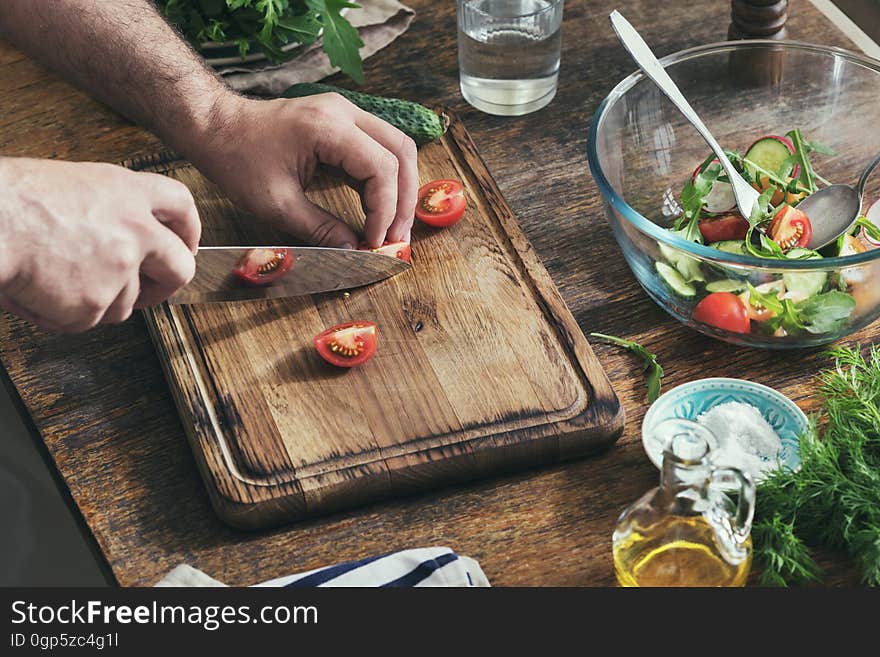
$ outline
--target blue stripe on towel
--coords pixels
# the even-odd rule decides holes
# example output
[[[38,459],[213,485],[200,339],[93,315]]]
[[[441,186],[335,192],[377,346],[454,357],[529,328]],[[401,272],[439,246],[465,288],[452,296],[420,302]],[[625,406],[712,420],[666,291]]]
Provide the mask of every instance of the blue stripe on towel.
[[[413,587],[430,576],[436,571],[448,564],[458,559],[458,555],[453,553],[439,555],[436,559],[431,559],[421,563],[408,573],[397,579],[382,585],[382,587]]]
[[[357,561],[344,563],[332,566],[326,568],[289,583],[284,587],[314,587],[319,586],[344,574],[385,557],[388,554],[384,554]]]

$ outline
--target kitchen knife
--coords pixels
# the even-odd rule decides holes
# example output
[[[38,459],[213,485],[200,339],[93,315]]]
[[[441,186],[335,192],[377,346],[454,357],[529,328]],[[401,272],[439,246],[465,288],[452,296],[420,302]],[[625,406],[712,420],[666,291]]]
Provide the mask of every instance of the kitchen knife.
[[[350,289],[381,281],[411,268],[409,264],[392,256],[366,251],[313,247],[200,247],[196,257],[196,271],[192,281],[169,298],[169,304],[183,304],[289,297]],[[292,257],[292,263],[288,271],[269,284],[257,285],[241,279],[234,271],[245,256],[255,248],[286,252]]]

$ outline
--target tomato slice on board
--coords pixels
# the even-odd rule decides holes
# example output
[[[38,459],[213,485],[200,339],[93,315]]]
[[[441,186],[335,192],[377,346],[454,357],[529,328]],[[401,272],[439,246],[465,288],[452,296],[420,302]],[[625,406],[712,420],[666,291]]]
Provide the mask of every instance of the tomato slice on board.
[[[411,245],[407,242],[386,242],[381,247],[373,248],[365,243],[359,245],[358,250],[374,252],[389,256],[395,257],[408,263],[411,263]]]
[[[694,320],[720,329],[736,333],[750,333],[750,320],[746,305],[737,295],[729,292],[716,292],[708,295],[697,304],[692,314]]]
[[[768,232],[771,239],[779,245],[784,251],[797,247],[807,247],[812,237],[812,227],[809,219],[805,213],[789,205],[785,205],[777,212],[772,221]]]
[[[248,251],[243,255],[238,264],[233,270],[233,274],[246,283],[254,285],[267,285],[283,277],[292,267],[294,263],[294,255],[286,248],[267,249],[263,248],[256,248]]]
[[[699,222],[698,228],[706,243],[712,243],[730,240],[744,240],[750,226],[747,220],[737,213],[733,213],[714,218],[705,219]]]
[[[418,219],[427,224],[436,227],[442,227],[454,224],[463,216],[466,205],[463,187],[459,181],[445,179],[433,181],[421,187],[418,192],[418,199],[415,214]]]
[[[321,332],[313,338],[314,345],[321,357],[327,362],[335,366],[348,368],[359,365],[371,359],[376,352],[377,344],[376,324],[365,321],[356,321],[338,325]]]

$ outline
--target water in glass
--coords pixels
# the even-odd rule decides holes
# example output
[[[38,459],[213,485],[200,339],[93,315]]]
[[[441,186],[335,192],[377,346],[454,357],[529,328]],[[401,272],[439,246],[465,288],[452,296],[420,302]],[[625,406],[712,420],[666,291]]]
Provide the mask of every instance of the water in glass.
[[[461,91],[465,99],[476,108],[492,114],[507,115],[519,115],[537,110],[549,103],[556,93],[560,56],[563,0],[458,0],[458,42]]]

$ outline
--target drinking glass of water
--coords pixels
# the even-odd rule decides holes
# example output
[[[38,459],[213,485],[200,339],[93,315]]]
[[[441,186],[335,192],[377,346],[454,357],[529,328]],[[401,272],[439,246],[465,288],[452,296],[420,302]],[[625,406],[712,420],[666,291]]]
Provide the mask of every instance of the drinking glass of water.
[[[458,48],[461,92],[466,101],[478,109],[491,114],[512,116],[530,113],[547,105],[556,94],[560,58],[561,32],[564,0],[457,0],[458,32]]]

